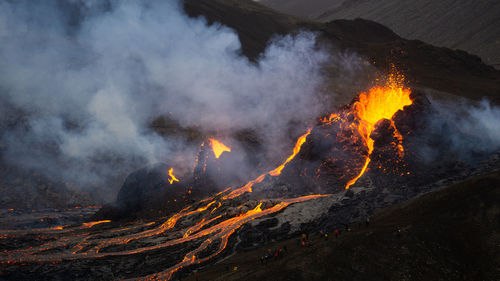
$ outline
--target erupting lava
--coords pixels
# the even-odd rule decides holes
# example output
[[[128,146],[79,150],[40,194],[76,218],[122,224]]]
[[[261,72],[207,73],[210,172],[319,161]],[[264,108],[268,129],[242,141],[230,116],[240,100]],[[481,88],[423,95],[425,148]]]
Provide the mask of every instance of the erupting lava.
[[[223,152],[231,152],[231,148],[227,146],[215,139],[211,138],[209,141],[213,151],[214,155],[217,159],[220,157]]]
[[[173,173],[173,168],[170,168],[168,172],[168,174],[170,177],[168,180],[170,184],[173,184],[174,180],[175,182],[179,182],[179,181],[175,176]]]
[[[360,173],[346,184],[346,189],[353,185],[365,172],[371,160],[370,157],[374,148],[374,141],[370,136],[375,129],[375,125],[380,121],[384,119],[390,120],[395,132],[395,136],[399,143],[397,146],[401,157],[405,153],[401,143],[403,138],[396,128],[392,119],[397,111],[402,110],[406,106],[410,105],[414,102],[410,98],[411,91],[403,86],[403,76],[398,74],[391,74],[385,86],[377,86],[372,88],[367,92],[363,92],[358,96],[358,100],[354,102],[347,112],[336,114],[331,114],[329,118],[322,121],[325,123],[340,122],[345,123],[349,123],[349,129],[357,132],[362,139],[367,149],[367,153],[365,161]],[[348,121],[350,116],[354,116],[354,121]]]

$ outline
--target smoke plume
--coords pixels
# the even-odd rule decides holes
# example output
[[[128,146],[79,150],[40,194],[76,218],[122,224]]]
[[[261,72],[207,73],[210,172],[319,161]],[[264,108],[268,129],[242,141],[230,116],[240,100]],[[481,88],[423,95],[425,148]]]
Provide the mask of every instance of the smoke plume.
[[[482,159],[490,153],[500,150],[500,107],[491,104],[488,100],[483,100],[477,103],[472,104],[464,100],[445,100],[431,99],[432,113],[428,118],[428,127],[422,137],[425,144],[420,147],[420,151],[426,161],[431,162],[446,160],[457,160],[471,162]]]
[[[148,128],[153,119],[164,114],[176,120],[184,127],[196,126],[206,131],[230,133],[247,128],[265,130],[264,141],[278,152],[288,144],[285,128],[291,124],[302,124],[311,120],[324,110],[322,101],[317,94],[321,81],[320,66],[329,59],[327,53],[316,48],[314,34],[308,33],[275,38],[256,64],[239,54],[241,46],[236,32],[219,24],[208,25],[203,18],[192,19],[186,16],[177,1],[73,1],[0,1],[0,98],[2,102],[1,153],[4,162],[25,169],[32,169],[54,179],[73,183],[88,190],[99,189],[103,192],[97,196],[104,200],[111,200],[126,174],[144,165],[160,161],[175,163],[192,162],[198,148],[179,139],[161,137]]]

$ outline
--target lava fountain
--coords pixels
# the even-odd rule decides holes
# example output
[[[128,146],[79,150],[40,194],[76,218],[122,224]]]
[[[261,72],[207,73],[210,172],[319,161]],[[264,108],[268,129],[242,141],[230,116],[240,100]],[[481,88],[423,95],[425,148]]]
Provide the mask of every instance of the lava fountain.
[[[393,118],[396,112],[413,103],[410,97],[411,91],[403,86],[404,77],[398,73],[390,75],[385,86],[375,86],[366,92],[362,92],[352,104],[346,109],[338,113],[331,114],[329,117],[322,120],[323,124],[329,125],[333,123],[341,123],[341,127],[345,128],[354,134],[350,134],[353,138],[360,137],[367,151],[366,152],[364,164],[357,176],[347,182],[345,188],[347,189],[355,183],[365,172],[371,160],[370,157],[374,149],[374,141],[370,136],[376,128],[376,124],[382,120],[386,119],[390,121],[394,130],[395,137],[398,141],[397,147],[400,158],[404,155],[404,149],[402,145],[403,138],[395,126]]]

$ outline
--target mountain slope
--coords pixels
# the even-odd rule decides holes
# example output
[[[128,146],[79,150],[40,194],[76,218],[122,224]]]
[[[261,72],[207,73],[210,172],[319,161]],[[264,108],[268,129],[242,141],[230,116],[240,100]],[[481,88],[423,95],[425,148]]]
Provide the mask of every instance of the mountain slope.
[[[322,13],[324,11],[329,11],[333,9],[337,8],[345,2],[345,0],[306,0],[308,1],[300,0],[258,0],[255,2],[259,2],[264,5],[287,14],[295,15],[303,18],[312,19],[318,17],[318,13]]]
[[[278,10],[295,15],[309,18],[313,18],[326,22],[336,19],[349,19],[362,18],[375,21],[387,26],[404,38],[421,40],[434,45],[448,47],[452,49],[461,49],[480,56],[485,63],[500,67],[500,2],[493,0],[478,1],[456,0],[433,1],[427,0],[414,1],[406,0],[402,1],[388,0],[379,1],[359,0],[317,1],[308,9],[302,8],[310,1],[297,0],[293,1],[265,0],[262,3]]]
[[[332,53],[347,52],[355,52],[374,65],[379,70],[386,74],[393,62],[410,80],[410,86],[434,89],[443,92],[476,100],[486,97],[495,102],[500,102],[500,72],[492,67],[484,64],[478,57],[462,51],[455,51],[445,48],[435,47],[420,41],[405,40],[386,27],[368,20],[335,20],[324,24],[303,20],[274,11],[250,0],[237,1],[233,0],[184,0],[184,6],[187,14],[194,17],[201,16],[207,17],[209,23],[217,22],[234,29],[239,35],[242,45],[242,53],[255,61],[273,36],[303,30],[311,30],[320,34],[327,46],[333,44]],[[336,85],[324,85],[329,88]]]
[[[328,241],[313,234],[311,247],[298,247],[295,239],[268,245],[264,248],[239,254],[199,272],[200,280],[394,280],[500,280],[500,210],[498,206],[500,199],[500,170],[486,175],[479,176],[412,200],[383,210],[373,215],[369,226],[353,224],[351,232],[343,232],[337,240],[331,232]],[[281,259],[269,261],[268,265],[261,265],[259,258],[267,252],[266,248],[285,247],[289,250]],[[192,276],[184,280],[195,280]]]
[[[207,19],[210,24],[217,22],[235,29],[238,33],[242,46],[242,54],[252,59],[257,58],[264,50],[267,45],[269,39],[276,35],[285,35],[296,31],[301,28],[313,27],[312,24],[291,16],[279,13],[252,1],[222,0],[203,0],[199,1],[193,0],[184,0],[184,7],[187,14],[192,17],[203,16]]]

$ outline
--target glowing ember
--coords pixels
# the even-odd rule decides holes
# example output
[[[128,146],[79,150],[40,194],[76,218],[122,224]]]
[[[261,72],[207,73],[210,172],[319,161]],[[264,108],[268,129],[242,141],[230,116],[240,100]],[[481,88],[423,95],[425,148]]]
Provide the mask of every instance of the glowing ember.
[[[168,174],[170,178],[168,180],[170,184],[173,184],[174,180],[175,182],[179,182],[179,181],[175,176],[173,173],[173,168],[170,168],[168,172]]]
[[[217,159],[220,157],[223,152],[231,152],[231,148],[225,145],[217,140],[213,139],[209,139],[214,155]]]

